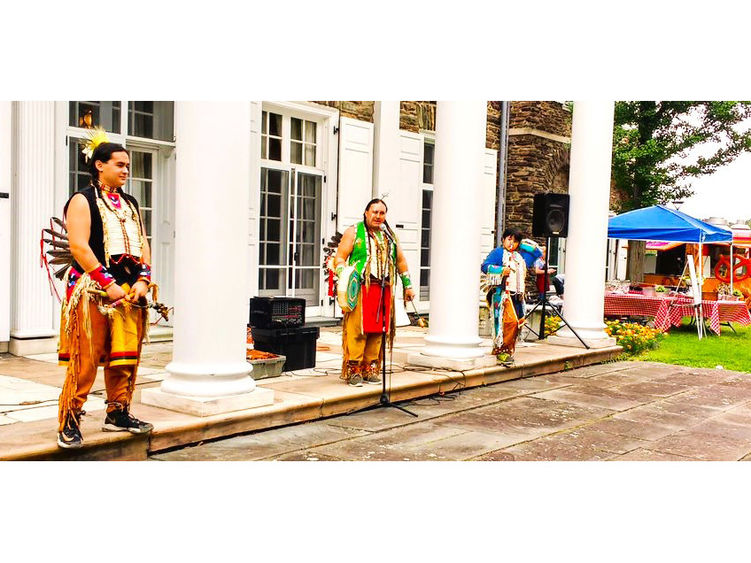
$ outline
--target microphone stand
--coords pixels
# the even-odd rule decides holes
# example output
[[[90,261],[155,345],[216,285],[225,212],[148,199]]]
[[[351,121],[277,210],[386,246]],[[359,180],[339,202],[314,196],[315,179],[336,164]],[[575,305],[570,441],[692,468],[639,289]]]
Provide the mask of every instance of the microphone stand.
[[[382,391],[379,406],[384,407],[392,407],[400,410],[412,416],[417,417],[418,415],[390,401],[390,392],[387,392],[386,383],[386,355],[387,321],[386,314],[387,300],[385,299],[386,277],[385,272],[381,279],[381,291],[378,308],[378,314],[381,319],[381,333],[382,337],[381,341],[382,373]],[[391,255],[391,247],[392,241],[386,230],[382,231],[388,242],[387,247],[387,256],[390,261]],[[393,280],[392,287],[396,286],[396,280]],[[390,299],[388,305],[390,307]]]

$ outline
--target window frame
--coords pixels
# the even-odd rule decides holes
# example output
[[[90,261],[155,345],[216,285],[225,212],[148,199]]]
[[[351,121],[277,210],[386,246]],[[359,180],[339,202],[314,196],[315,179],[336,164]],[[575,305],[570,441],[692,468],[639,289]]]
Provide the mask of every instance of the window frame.
[[[430,301],[430,259],[432,251],[431,243],[432,237],[433,199],[431,194],[430,220],[432,224],[427,228],[429,236],[427,247],[422,246],[422,236],[425,229],[423,222],[423,213],[425,208],[422,207],[423,203],[424,193],[428,191],[434,194],[435,148],[435,133],[431,131],[420,131],[423,136],[422,159],[420,190],[420,203],[421,207],[420,215],[419,258],[417,286],[417,293],[418,301],[424,305],[429,305]],[[433,183],[429,183],[425,182],[425,146],[430,144],[433,148],[433,161],[430,166],[433,172]],[[422,274],[423,270],[428,270],[428,285],[422,286]],[[428,253],[428,262],[427,266],[423,264],[422,254],[424,248],[427,248]]]
[[[145,138],[127,134],[128,128],[129,100],[120,100],[120,130],[127,133],[117,133],[107,132],[110,142],[122,144],[128,151],[148,152],[152,154],[151,203],[151,213],[150,224],[148,228],[152,258],[152,264],[156,259],[154,254],[158,252],[157,221],[159,210],[159,197],[155,190],[166,189],[164,183],[166,179],[164,167],[166,163],[163,157],[168,156],[176,148],[176,142]],[[88,137],[90,129],[69,125],[69,105],[73,100],[57,102],[57,111],[60,116],[57,120],[58,126],[57,131],[65,145],[66,150],[61,152],[58,177],[62,188],[57,192],[62,203],[58,207],[62,210],[62,206],[74,194],[70,192],[70,172],[69,153],[71,144],[78,145],[79,141]],[[129,173],[129,183],[132,177]]]
[[[259,165],[259,174],[263,174],[264,169],[269,169],[287,172],[290,185],[289,199],[294,184],[297,180],[298,174],[302,173],[321,177],[321,200],[318,219],[321,239],[325,238],[327,229],[327,219],[324,215],[324,211],[327,207],[328,176],[332,175],[331,171],[327,171],[332,156],[329,152],[333,141],[327,137],[332,116],[337,114],[331,108],[300,102],[262,102],[260,110],[259,129],[261,138],[266,134],[263,129],[263,112],[280,114],[282,118],[282,133],[281,160],[272,160],[264,157],[260,138],[256,154]],[[293,163],[291,159],[291,122],[292,118],[316,123],[315,148],[315,166]],[[320,267],[318,267],[318,288],[319,302],[325,301],[325,280]],[[306,306],[306,314],[321,314],[324,304]],[[259,222],[259,254],[257,262],[259,273],[268,267],[262,265],[260,241],[260,220]],[[296,292],[287,287],[286,277],[281,288],[287,295],[294,296]],[[323,256],[323,243],[321,242],[318,259],[320,263]],[[290,242],[281,240],[282,247]],[[290,264],[286,269],[293,271]],[[261,284],[258,278],[259,293]],[[291,238],[292,233],[286,233]],[[260,199],[258,208],[260,213]]]

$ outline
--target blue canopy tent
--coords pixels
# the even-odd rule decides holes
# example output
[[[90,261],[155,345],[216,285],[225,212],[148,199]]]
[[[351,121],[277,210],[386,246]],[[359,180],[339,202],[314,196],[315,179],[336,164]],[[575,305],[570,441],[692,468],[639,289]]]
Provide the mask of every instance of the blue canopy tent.
[[[707,243],[730,243],[732,256],[732,232],[699,220],[677,210],[667,208],[661,205],[656,205],[649,207],[627,212],[609,219],[608,228],[608,238],[635,240],[692,243],[699,243],[699,256],[702,257],[702,244]],[[703,286],[703,268],[699,268],[699,287]]]
[[[699,220],[677,210],[670,209],[661,205],[656,205],[621,214],[610,219],[608,225],[608,238],[618,238],[618,239],[691,243],[698,243],[721,242],[732,243],[732,232]]]

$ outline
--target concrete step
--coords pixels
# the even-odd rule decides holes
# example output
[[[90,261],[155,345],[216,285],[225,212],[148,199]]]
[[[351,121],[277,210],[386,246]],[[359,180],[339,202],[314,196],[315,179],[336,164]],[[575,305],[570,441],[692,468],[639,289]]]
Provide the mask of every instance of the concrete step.
[[[336,373],[312,373],[308,375],[287,375],[258,381],[257,386],[274,391],[275,399],[273,405],[203,417],[194,416],[140,404],[137,390],[133,410],[135,416],[154,424],[154,431],[147,437],[101,431],[101,412],[83,418],[84,447],[79,450],[60,450],[56,444],[56,419],[6,425],[0,431],[0,460],[71,459],[106,459],[121,460],[146,459],[149,454],[210,440],[348,413],[379,404],[383,387],[366,385],[359,388],[349,387],[342,382]],[[558,372],[611,360],[622,352],[620,346],[593,350],[551,345],[542,343],[517,348],[515,364],[510,367],[500,365],[461,372],[409,367],[408,371],[396,371],[388,378],[391,401],[396,402],[516,379]],[[157,386],[160,382],[144,382],[138,389]]]

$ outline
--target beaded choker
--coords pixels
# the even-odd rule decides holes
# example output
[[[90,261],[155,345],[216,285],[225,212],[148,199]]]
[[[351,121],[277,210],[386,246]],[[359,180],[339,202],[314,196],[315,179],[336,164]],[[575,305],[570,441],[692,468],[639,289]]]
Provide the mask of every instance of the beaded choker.
[[[99,182],[99,187],[102,191],[106,193],[110,193],[114,194],[118,193],[118,188],[108,186],[105,184],[101,182]]]

